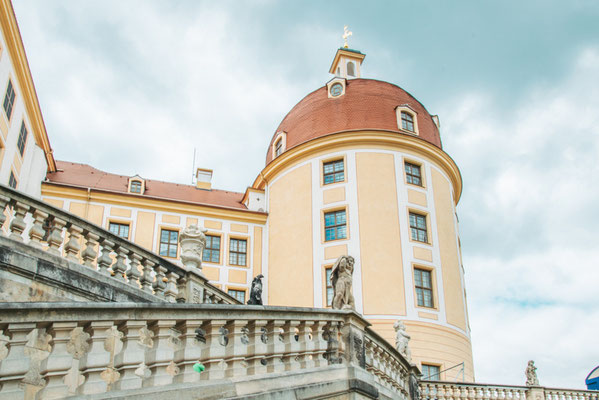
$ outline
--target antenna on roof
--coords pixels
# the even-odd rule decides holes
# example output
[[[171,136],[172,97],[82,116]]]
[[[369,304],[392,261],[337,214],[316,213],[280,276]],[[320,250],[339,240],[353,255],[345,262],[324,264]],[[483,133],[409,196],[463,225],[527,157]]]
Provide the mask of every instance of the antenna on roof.
[[[196,172],[195,170],[196,166],[195,162],[196,156],[196,149],[194,146],[193,155],[192,173],[192,175],[191,184],[193,185],[195,184]]]

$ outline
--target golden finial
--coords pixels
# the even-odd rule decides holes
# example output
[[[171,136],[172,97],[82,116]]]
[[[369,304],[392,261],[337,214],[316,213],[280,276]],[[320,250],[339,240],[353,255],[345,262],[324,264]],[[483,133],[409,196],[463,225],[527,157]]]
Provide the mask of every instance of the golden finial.
[[[344,48],[348,48],[348,40],[349,36],[352,36],[353,34],[352,32],[348,30],[348,26],[344,26],[344,33],[342,36],[342,37],[344,40]]]

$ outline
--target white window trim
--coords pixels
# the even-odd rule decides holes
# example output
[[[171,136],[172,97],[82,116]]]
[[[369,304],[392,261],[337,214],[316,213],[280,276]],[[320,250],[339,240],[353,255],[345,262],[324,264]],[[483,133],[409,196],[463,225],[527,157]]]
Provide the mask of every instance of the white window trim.
[[[280,156],[286,151],[286,132],[282,131],[276,134],[276,136],[272,146],[272,159],[278,158]],[[276,154],[276,147],[280,140],[282,145],[281,150],[282,148],[281,153],[278,157]]]
[[[398,128],[401,132],[417,136],[419,135],[418,122],[418,115],[415,110],[413,110],[409,105],[405,104],[404,105],[400,105],[396,107],[396,116],[397,120]],[[402,112],[408,113],[413,117],[414,131],[410,131],[402,128],[402,121],[401,116]]]

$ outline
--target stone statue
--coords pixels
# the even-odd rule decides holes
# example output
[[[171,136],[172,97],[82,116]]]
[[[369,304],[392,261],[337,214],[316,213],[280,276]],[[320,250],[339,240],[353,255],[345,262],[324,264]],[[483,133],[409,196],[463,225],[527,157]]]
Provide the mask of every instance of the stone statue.
[[[249,305],[263,305],[262,296],[262,281],[263,275],[259,274],[253,279],[250,293],[250,297],[247,303]]]
[[[354,297],[352,291],[352,276],[354,268],[354,258],[347,255],[341,255],[336,261],[332,268],[331,277],[331,281],[334,292],[332,303],[332,309],[355,309]]]
[[[527,379],[526,382],[526,386],[539,386],[539,381],[536,372],[537,368],[535,367],[533,359],[527,362],[529,363],[528,364],[525,373]]]
[[[205,234],[206,230],[194,224],[187,227],[179,236],[179,242],[181,246],[181,261],[187,269],[197,268],[201,270],[202,266],[201,267],[203,252],[206,245],[206,239]]]
[[[396,334],[395,345],[398,352],[404,356],[408,362],[411,362],[411,352],[408,345],[410,338],[406,331],[406,327],[403,321],[398,320],[394,323],[394,327]]]

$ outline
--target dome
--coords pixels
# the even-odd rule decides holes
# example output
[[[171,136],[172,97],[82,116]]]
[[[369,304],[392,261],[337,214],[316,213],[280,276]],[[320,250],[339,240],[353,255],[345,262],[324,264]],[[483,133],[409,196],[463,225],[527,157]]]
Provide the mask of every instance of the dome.
[[[302,99],[285,117],[277,129],[268,149],[271,149],[277,134],[282,131],[286,132],[286,150],[290,149],[296,146],[314,139],[334,133],[352,130],[386,130],[408,135],[399,129],[396,114],[396,106],[408,105],[417,115],[418,137],[440,148],[442,147],[438,128],[432,118],[423,105],[406,91],[395,85],[382,81],[367,79],[353,79],[347,81],[345,94],[338,98],[329,98],[326,86],[319,88]],[[267,151],[266,164],[271,162],[273,155],[271,150]]]

